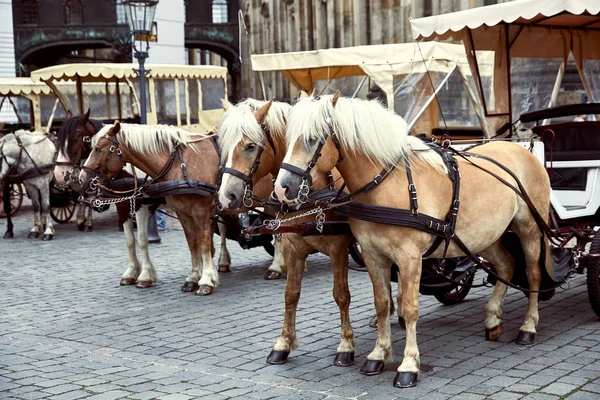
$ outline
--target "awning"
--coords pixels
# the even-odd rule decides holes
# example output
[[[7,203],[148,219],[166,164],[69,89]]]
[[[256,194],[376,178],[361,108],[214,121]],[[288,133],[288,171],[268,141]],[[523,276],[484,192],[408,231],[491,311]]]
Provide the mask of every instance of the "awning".
[[[49,86],[41,82],[36,82],[27,77],[23,78],[18,78],[0,78],[0,95],[7,96],[7,95],[16,96],[21,96],[33,94],[37,95],[41,94],[50,95],[52,92]]]
[[[114,81],[117,79],[126,79],[136,78],[138,74],[133,71],[138,68],[138,64],[128,63],[122,63],[88,64],[83,63],[79,64],[64,64],[48,67],[31,72],[31,79],[35,81],[62,80],[76,80],[76,76],[80,78],[82,82],[101,82]],[[146,69],[150,70],[148,77],[153,78],[198,78],[203,79],[216,78],[223,79],[227,77],[227,67],[209,66],[170,65],[164,64],[146,64]]]
[[[506,24],[510,24],[508,34],[511,56],[520,57],[564,58],[571,51],[577,51],[582,42],[595,44],[580,49],[585,59],[600,59],[600,47],[596,45],[600,40],[600,0],[517,0],[504,3],[435,16],[410,20],[414,39],[449,39],[462,40],[467,33],[472,36],[474,47],[478,50],[494,50],[500,39],[499,35],[504,34],[501,28]]]

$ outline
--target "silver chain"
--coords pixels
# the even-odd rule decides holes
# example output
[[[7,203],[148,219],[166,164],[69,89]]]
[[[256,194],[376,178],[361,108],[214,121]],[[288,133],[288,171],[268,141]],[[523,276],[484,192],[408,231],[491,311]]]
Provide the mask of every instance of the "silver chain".
[[[281,224],[315,214],[318,214],[316,218],[317,224],[317,230],[322,233],[323,225],[325,221],[325,215],[324,211],[322,207],[316,207],[316,208],[294,216],[285,219],[281,219],[277,218],[272,220],[264,220],[264,226],[268,229],[273,231],[278,229],[281,225]]]

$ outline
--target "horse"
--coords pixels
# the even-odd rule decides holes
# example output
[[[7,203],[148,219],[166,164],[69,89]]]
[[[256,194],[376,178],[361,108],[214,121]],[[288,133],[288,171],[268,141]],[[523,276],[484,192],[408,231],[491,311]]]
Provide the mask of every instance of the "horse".
[[[220,204],[226,209],[233,210],[243,207],[245,194],[263,177],[269,174],[276,176],[283,159],[286,143],[286,120],[292,107],[286,103],[248,99],[234,106],[226,100],[222,100],[225,113],[222,119],[220,137],[222,152],[222,161],[225,167],[221,185],[218,194]],[[340,310],[341,328],[341,341],[334,360],[335,366],[348,366],[354,364],[354,336],[349,317],[350,294],[348,284],[348,246],[351,238],[349,232],[328,236],[303,236],[298,233],[285,233],[282,240],[284,256],[287,266],[287,277],[285,293],[286,308],[281,335],[267,358],[269,364],[281,364],[287,362],[290,352],[299,346],[295,326],[297,307],[300,295],[302,275],[308,255],[315,250],[319,251],[329,256],[334,274],[333,296]],[[320,174],[315,180],[315,189],[319,190],[329,186],[328,174]],[[293,224],[314,221],[314,216],[306,216],[294,220]],[[302,212],[295,212],[285,216],[293,218]]]
[[[43,231],[42,240],[52,240],[55,234],[51,218],[48,217],[50,212],[50,183],[53,176],[52,172],[55,166],[57,155],[57,149],[50,137],[42,133],[19,130],[14,133],[4,135],[0,140],[0,181],[7,185],[12,182],[23,182],[34,209],[34,225],[28,234],[28,238],[38,238]],[[7,230],[4,236],[5,239],[14,237],[12,221],[10,217],[10,209],[7,207]],[[8,199],[6,203],[10,206]]]
[[[515,186],[520,182],[540,218],[547,222],[549,218],[550,182],[544,167],[534,155],[517,144],[497,141],[472,148],[472,157],[456,157],[460,186],[458,202],[453,201],[453,182],[448,176],[449,171],[440,152],[408,134],[407,124],[403,119],[374,102],[339,97],[337,92],[334,96],[311,97],[298,101],[289,116],[287,130],[289,141],[284,161],[301,171],[280,170],[275,185],[276,197],[288,203],[296,202],[300,188],[311,178],[337,167],[352,194],[349,198],[357,209],[371,210],[371,215],[357,215],[349,220],[352,232],[359,241],[373,286],[378,323],[378,337],[375,347],[361,368],[362,373],[368,375],[381,373],[392,352],[390,328],[388,320],[390,265],[398,264],[401,287],[401,310],[406,326],[406,342],[403,360],[394,379],[395,387],[413,387],[418,380],[420,358],[417,344],[416,325],[419,311],[418,300],[422,255],[430,250],[432,259],[464,256],[467,251],[479,254],[491,263],[504,281],[510,281],[515,270],[515,260],[499,240],[509,227],[519,237],[525,257],[525,267],[530,289],[527,312],[516,342],[522,344],[533,344],[538,323],[538,293],[543,263],[547,269],[552,268],[549,241],[538,226],[533,211],[518,194],[490,173]],[[370,206],[377,206],[392,218],[395,211],[414,223],[426,217],[443,221],[446,215],[457,214],[454,233],[451,241],[439,247],[434,234],[406,226],[399,226],[386,221],[372,222],[377,213]],[[485,327],[487,340],[497,340],[502,332],[502,303],[508,287],[499,279],[485,308]],[[442,222],[438,232],[447,229]],[[495,163],[503,164],[510,173]],[[458,238],[465,245],[459,247]]]
[[[211,295],[219,282],[218,273],[212,262],[214,251],[212,237],[214,230],[212,221],[219,168],[219,150],[217,145],[212,139],[213,135],[194,135],[182,129],[164,125],[149,126],[132,124],[121,124],[117,121],[111,125],[105,125],[92,140],[92,151],[85,163],[79,178],[84,187],[96,187],[99,182],[112,179],[128,162],[153,178],[158,183],[165,182],[169,185],[182,183],[187,189],[187,193],[175,192],[164,196],[168,205],[174,209],[183,228],[192,258],[192,270],[182,287],[182,291],[194,291],[198,295]]]

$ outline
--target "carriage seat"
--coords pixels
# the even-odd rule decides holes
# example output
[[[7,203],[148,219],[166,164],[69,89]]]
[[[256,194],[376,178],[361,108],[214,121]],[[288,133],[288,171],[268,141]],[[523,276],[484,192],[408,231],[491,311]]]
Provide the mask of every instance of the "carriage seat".
[[[544,142],[546,161],[569,161],[600,160],[600,121],[595,121],[589,122],[586,121],[582,122],[570,122],[550,125],[536,126],[531,130],[541,137]]]
[[[452,140],[470,140],[479,139],[483,138],[483,131],[481,127],[469,127],[451,126],[446,127],[441,127],[433,128],[431,132],[434,137],[439,137],[445,134],[449,135]]]

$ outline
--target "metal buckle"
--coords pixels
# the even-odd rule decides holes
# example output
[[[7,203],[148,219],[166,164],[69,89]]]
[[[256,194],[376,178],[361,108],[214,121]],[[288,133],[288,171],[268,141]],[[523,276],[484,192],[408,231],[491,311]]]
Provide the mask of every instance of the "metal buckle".
[[[306,178],[303,178],[302,182],[300,186],[299,191],[297,198],[298,201],[302,204],[306,203],[308,196],[310,192],[310,187]]]
[[[253,202],[252,198],[253,194],[252,190],[250,189],[248,185],[246,185],[245,188],[243,198],[243,202],[244,206],[248,208],[252,207],[253,203]]]
[[[115,152],[115,146],[113,145],[111,145],[109,149],[110,152]]]

